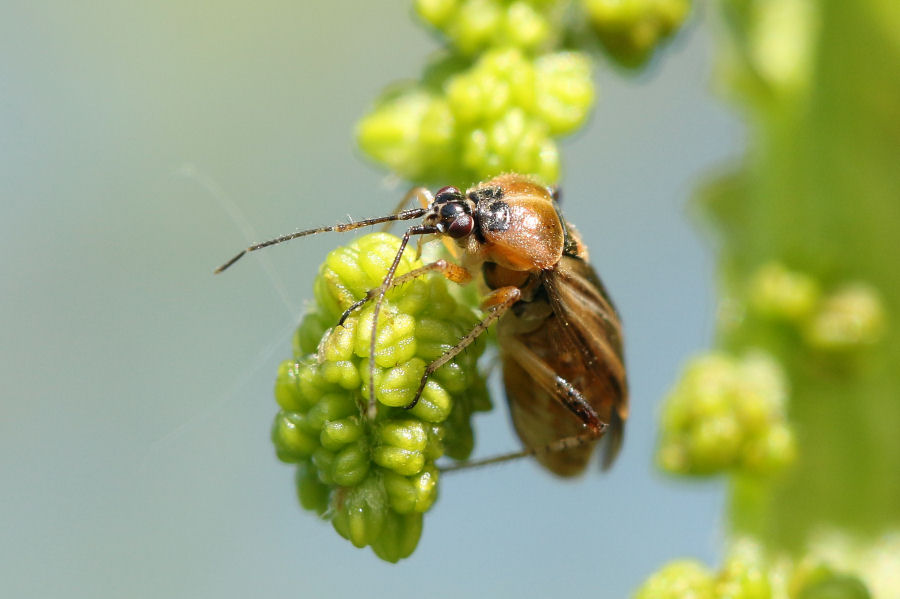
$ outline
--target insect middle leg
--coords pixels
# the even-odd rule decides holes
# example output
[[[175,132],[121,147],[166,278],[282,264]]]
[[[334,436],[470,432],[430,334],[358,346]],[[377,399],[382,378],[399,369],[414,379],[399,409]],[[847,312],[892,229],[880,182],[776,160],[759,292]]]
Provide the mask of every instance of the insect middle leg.
[[[418,402],[423,392],[429,378],[435,371],[455,357],[471,344],[492,324],[498,319],[521,298],[521,290],[516,286],[499,287],[484,299],[481,307],[488,312],[482,320],[471,329],[458,343],[428,365],[425,370],[413,400],[405,408],[412,409]]]

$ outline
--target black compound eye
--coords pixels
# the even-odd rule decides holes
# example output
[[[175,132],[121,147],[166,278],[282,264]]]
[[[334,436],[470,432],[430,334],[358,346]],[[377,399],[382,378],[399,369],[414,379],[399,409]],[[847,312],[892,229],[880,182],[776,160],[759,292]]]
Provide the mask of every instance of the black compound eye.
[[[459,189],[453,186],[446,186],[438,190],[434,197],[434,203],[444,203],[454,201],[458,201],[463,199],[463,195]]]
[[[457,202],[452,202],[443,204],[438,212],[443,221],[455,218],[456,216],[465,212],[464,206]]]
[[[470,235],[474,228],[474,220],[472,216],[468,214],[461,214],[450,223],[446,230],[447,234],[451,237],[457,239]]]

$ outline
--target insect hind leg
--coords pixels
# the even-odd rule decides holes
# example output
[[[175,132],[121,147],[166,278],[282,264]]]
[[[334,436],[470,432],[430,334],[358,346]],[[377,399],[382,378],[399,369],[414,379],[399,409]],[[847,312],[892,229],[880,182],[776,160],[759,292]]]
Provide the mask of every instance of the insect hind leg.
[[[440,472],[449,472],[481,467],[533,456],[539,456],[574,449],[597,440],[602,436],[608,425],[602,422],[600,430],[587,429],[578,434],[558,439],[543,446],[531,448],[482,459],[464,461],[441,467]]]
[[[612,427],[614,434],[617,428],[621,428],[621,424],[614,421],[610,424],[602,421],[596,411],[572,383],[552,370],[542,359],[515,337],[507,337],[502,340],[507,353],[517,366],[528,373],[531,378],[539,387],[581,422],[584,428],[576,434],[564,436],[554,440],[518,451],[487,458],[462,462],[442,468],[442,472],[466,469],[504,462],[531,456],[538,457],[574,449],[599,440]],[[604,468],[608,468],[611,457],[604,456]],[[614,437],[612,452],[612,457],[618,446]]]
[[[598,440],[602,437],[609,427],[607,423],[602,422],[599,417],[572,383],[555,374],[554,389],[554,395],[558,400],[562,404],[579,418],[585,426],[584,430],[576,434],[557,439],[543,445],[487,458],[461,462],[440,468],[442,472],[446,472],[480,467],[533,456],[537,457],[578,448]]]

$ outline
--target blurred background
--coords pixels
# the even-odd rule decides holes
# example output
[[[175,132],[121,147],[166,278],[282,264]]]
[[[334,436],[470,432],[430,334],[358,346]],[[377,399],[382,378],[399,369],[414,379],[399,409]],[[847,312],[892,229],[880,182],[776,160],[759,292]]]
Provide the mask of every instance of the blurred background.
[[[685,358],[709,345],[713,327],[712,257],[688,205],[699,181],[741,154],[741,124],[711,93],[711,29],[701,9],[653,67],[636,77],[601,68],[597,75],[600,103],[582,134],[563,142],[565,212],[581,231],[625,321],[633,405],[624,452],[610,473],[591,472],[577,481],[557,481],[529,461],[447,475],[414,556],[394,566],[352,546],[296,503],[292,468],[276,461],[268,432],[277,407],[271,393],[277,365],[290,354],[290,337],[301,314],[318,264],[330,248],[348,240],[325,235],[259,253],[218,278],[211,270],[247,244],[304,227],[387,213],[406,189],[361,160],[353,148],[353,128],[386,83],[417,75],[437,41],[411,19],[410,3],[327,2],[106,3],[90,0],[74,3],[0,3],[0,245],[2,249],[2,404],[0,418],[0,595],[8,597],[244,597],[253,594],[310,597],[383,596],[626,596],[652,571],[676,554],[714,561],[724,490],[720,484],[687,484],[663,478],[652,469],[657,406]],[[477,418],[477,457],[518,447],[495,379],[495,411]]]

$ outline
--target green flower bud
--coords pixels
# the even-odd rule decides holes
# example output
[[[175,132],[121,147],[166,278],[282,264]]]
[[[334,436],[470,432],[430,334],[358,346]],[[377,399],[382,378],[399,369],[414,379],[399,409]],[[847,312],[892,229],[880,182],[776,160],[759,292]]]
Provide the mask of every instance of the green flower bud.
[[[277,457],[281,460],[287,462],[297,462],[309,457],[318,449],[318,441],[315,435],[305,430],[302,425],[305,418],[302,413],[281,411],[276,418],[272,431],[272,440],[275,445]]]
[[[487,45],[492,37],[496,35],[504,16],[500,4],[495,0],[463,0],[459,10],[449,28],[448,33],[456,46],[465,54],[473,54]]]
[[[346,445],[357,441],[364,435],[365,430],[358,417],[352,415],[352,417],[330,421],[326,422],[321,430],[320,438],[320,442],[322,446],[331,451],[337,451]]]
[[[320,367],[320,373],[323,380],[346,390],[351,390],[360,387],[360,376],[354,363],[349,360],[335,362],[325,362]]]
[[[821,580],[803,588],[796,596],[797,599],[871,599],[871,595],[863,582],[854,576],[844,575],[834,575],[834,576]]]
[[[468,427],[471,432],[471,425],[468,420],[472,410],[466,408],[465,401],[456,401],[455,408],[451,413],[458,411],[465,415],[460,418],[446,421],[446,425],[432,424],[428,427],[427,442],[424,451],[427,462],[432,462],[445,455],[444,439],[446,435],[445,431],[448,429],[452,431],[459,426]],[[469,454],[465,454],[462,458],[455,459],[465,459]],[[463,424],[458,424],[458,420],[465,423]],[[466,398],[459,398],[463,400]]]
[[[358,413],[358,409],[356,404],[348,393],[331,393],[322,397],[306,414],[306,419],[310,427],[320,432],[327,421],[336,420],[344,418]]]
[[[411,314],[393,313],[389,310],[382,309],[379,315],[378,328],[376,332],[375,359],[377,366],[384,368],[390,368],[408,360],[416,354],[416,341],[415,337],[416,321]],[[359,322],[356,327],[355,354],[360,357],[368,357],[371,340],[371,330],[374,311],[373,301],[361,311]]]
[[[443,26],[456,13],[459,4],[458,0],[415,0],[415,8],[420,17],[427,22],[437,27]]]
[[[452,408],[452,398],[436,381],[428,380],[421,396],[417,404],[409,411],[417,417],[427,422],[435,423],[442,422],[447,419]]]
[[[303,508],[315,512],[321,516],[327,511],[330,491],[330,487],[322,483],[319,479],[316,470],[311,464],[305,463],[298,466],[296,476],[297,492],[299,501]]]
[[[750,283],[749,294],[750,305],[760,314],[767,317],[797,323],[809,316],[817,305],[820,294],[819,284],[813,278],[802,273],[791,271],[778,263],[769,263],[759,268]]]
[[[542,56],[535,61],[536,81],[537,116],[545,122],[549,130],[549,134],[554,136],[568,134],[581,126],[586,119],[594,102],[594,88],[591,78],[591,66],[587,56],[572,51]]]
[[[343,487],[336,492],[332,501],[335,512],[332,522],[336,531],[349,540],[357,547],[363,547],[372,544],[378,540],[388,515],[387,498],[382,484],[374,476],[370,476],[361,483],[354,487]]]
[[[402,475],[414,475],[421,471],[425,464],[425,451],[428,440],[427,426],[422,422],[415,420],[404,421],[393,421],[382,425],[378,434],[380,445],[373,450],[373,459],[378,465]]]
[[[750,438],[746,442],[742,457],[742,465],[748,471],[763,474],[777,472],[792,463],[796,458],[796,443],[791,429],[784,424],[774,424],[766,432]]]
[[[734,462],[742,441],[741,431],[735,419],[729,415],[704,419],[696,425],[690,438],[689,447],[692,463],[692,469],[697,472],[709,472],[728,467]]]
[[[373,449],[373,460],[380,466],[398,473],[402,475],[414,475],[421,471],[425,464],[425,457],[423,452],[419,451],[413,451],[391,446],[380,446]]]
[[[278,403],[284,410],[293,411],[298,411],[307,408],[299,389],[298,380],[300,373],[300,364],[293,360],[286,360],[280,364],[276,378],[275,391],[275,398]]]
[[[305,356],[316,352],[319,344],[326,330],[333,325],[333,321],[331,317],[320,312],[315,311],[305,314],[293,338],[293,355],[296,360],[300,360]]]
[[[320,446],[316,449],[312,455],[311,462],[317,471],[318,477],[321,482],[327,485],[336,485],[333,475],[333,467],[335,456],[334,452],[328,450]]]
[[[366,444],[361,442],[349,445],[341,450],[336,454],[332,463],[332,478],[337,485],[344,486],[351,486],[359,484],[369,474],[370,464],[369,456]]]
[[[422,421],[411,420],[396,420],[383,424],[380,428],[378,436],[382,444],[389,445],[412,451],[421,451],[426,448],[428,437],[427,427]]]
[[[834,577],[835,573],[833,569],[825,563],[819,560],[808,556],[795,565],[788,584],[788,589],[790,597],[795,598],[808,587],[812,587],[816,585],[820,582]]]
[[[322,378],[318,365],[316,364],[313,356],[309,356],[298,361],[297,374],[295,379],[299,392],[297,396],[298,401],[301,410],[307,410],[318,402],[330,387]]]
[[[773,589],[770,580],[769,565],[763,558],[761,548],[755,543],[751,541],[735,543],[730,552],[716,581],[715,588],[716,597],[724,599],[773,599]]]
[[[885,310],[879,294],[872,288],[862,284],[853,284],[845,286],[824,299],[818,311],[809,322],[805,331],[805,337],[808,344],[818,349],[833,351],[851,349],[873,344],[881,338],[886,326]]]
[[[423,520],[422,515],[418,513],[400,514],[387,512],[383,530],[372,544],[373,551],[381,558],[393,563],[411,555],[417,545],[422,532]]]
[[[522,48],[533,49],[543,45],[549,39],[551,31],[550,24],[546,16],[540,13],[532,3],[523,1],[510,3],[506,12],[504,26],[501,34],[512,45]]]
[[[390,96],[378,103],[373,111],[363,118],[357,125],[356,137],[358,146],[367,155],[408,179],[417,180],[421,179],[425,171],[427,157],[419,154],[418,140],[421,128],[421,123],[433,100],[432,94],[423,90],[412,90],[395,96]]]
[[[417,358],[413,358],[407,362],[377,373],[375,381],[376,385],[376,399],[385,405],[397,407],[405,407],[411,403],[419,386],[426,367],[425,362]],[[363,360],[360,364],[359,370],[363,380],[363,390],[367,395],[368,389],[368,360]]]
[[[356,345],[357,331],[359,323],[358,318],[349,318],[340,326],[336,326],[330,329],[322,338],[316,350],[317,356],[319,363],[328,361],[335,362],[350,360],[354,355],[354,350]]]
[[[610,54],[623,65],[633,67],[641,65],[652,53],[656,46],[678,28],[684,20],[689,9],[689,0],[583,0],[584,7],[601,42]]]
[[[673,562],[665,566],[649,578],[634,595],[632,599],[715,599],[714,588],[714,580],[707,568],[698,562],[687,560]]]
[[[405,476],[390,471],[384,474],[384,484],[392,507],[397,513],[404,514],[414,512],[424,513],[431,507],[437,496],[438,470],[430,465],[414,476]]]

